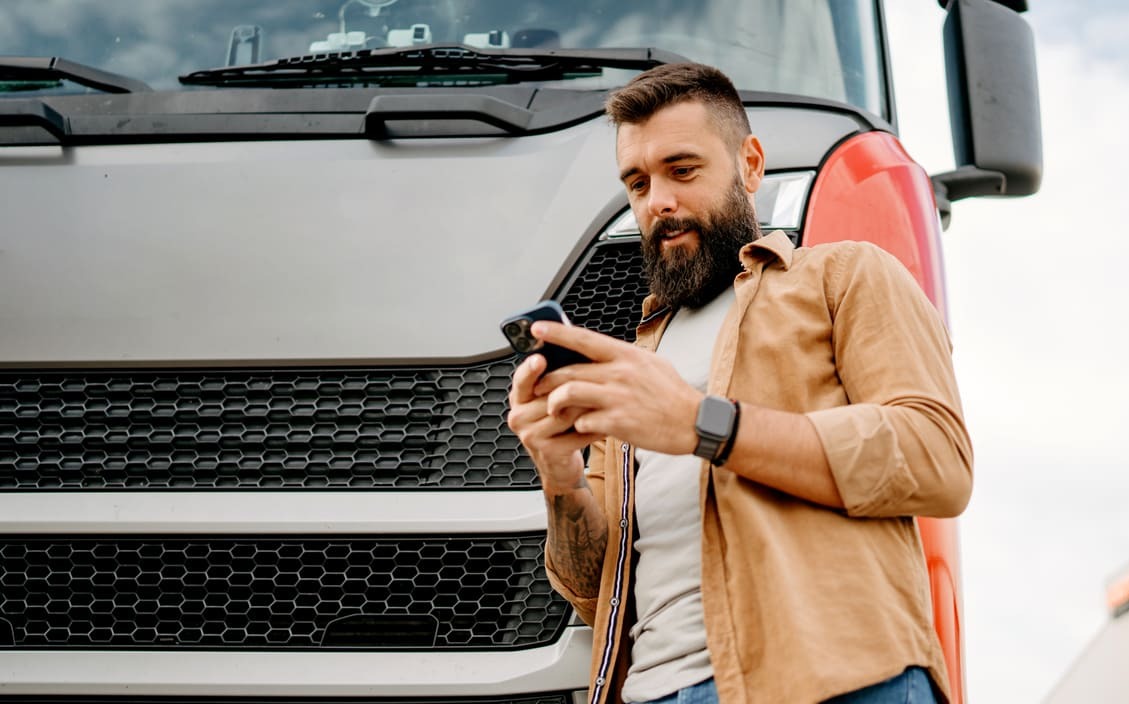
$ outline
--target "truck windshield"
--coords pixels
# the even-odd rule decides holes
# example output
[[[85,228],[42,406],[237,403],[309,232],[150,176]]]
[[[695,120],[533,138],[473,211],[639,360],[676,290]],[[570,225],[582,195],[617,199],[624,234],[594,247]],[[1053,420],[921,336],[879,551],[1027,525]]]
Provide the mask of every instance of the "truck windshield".
[[[267,62],[286,57],[400,47],[465,45],[484,51],[501,49],[530,51],[640,47],[655,47],[722,68],[742,89],[788,93],[849,103],[888,119],[882,42],[875,0],[560,0],[170,0],[6,0],[0,4],[0,57],[56,57],[139,81],[157,90],[224,90],[223,86],[183,86],[177,77],[205,69]],[[0,98],[96,92],[98,88],[58,78],[0,73]],[[603,90],[621,85],[639,70],[611,67],[540,82]],[[442,81],[424,81],[419,86],[444,85]]]

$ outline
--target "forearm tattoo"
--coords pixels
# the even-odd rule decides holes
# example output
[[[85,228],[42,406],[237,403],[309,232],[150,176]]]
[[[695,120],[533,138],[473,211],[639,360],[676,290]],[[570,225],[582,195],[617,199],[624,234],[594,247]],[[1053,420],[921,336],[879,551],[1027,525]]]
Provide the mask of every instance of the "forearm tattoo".
[[[602,515],[590,516],[591,505],[577,500],[575,493],[555,496],[550,501],[549,547],[552,559],[557,571],[573,590],[581,594],[594,595],[599,591],[603,562],[607,543],[607,526]],[[587,485],[582,481],[579,489]]]

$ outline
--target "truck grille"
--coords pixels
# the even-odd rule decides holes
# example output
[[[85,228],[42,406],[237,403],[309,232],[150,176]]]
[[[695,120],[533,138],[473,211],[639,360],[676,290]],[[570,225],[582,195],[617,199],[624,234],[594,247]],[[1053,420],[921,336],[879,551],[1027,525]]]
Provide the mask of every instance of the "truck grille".
[[[509,381],[516,359],[510,358],[460,367],[230,370],[80,370],[0,371],[0,490],[158,489],[526,489],[540,485],[534,467],[505,423]],[[567,287],[561,303],[574,322],[631,341],[645,290],[638,242],[613,242],[593,246]]]
[[[4,540],[0,545],[0,647],[182,648],[186,647],[426,649],[498,649],[530,647],[554,642],[565,625],[568,605],[550,587],[542,564],[542,536],[349,539],[299,538],[62,538],[53,536]]]

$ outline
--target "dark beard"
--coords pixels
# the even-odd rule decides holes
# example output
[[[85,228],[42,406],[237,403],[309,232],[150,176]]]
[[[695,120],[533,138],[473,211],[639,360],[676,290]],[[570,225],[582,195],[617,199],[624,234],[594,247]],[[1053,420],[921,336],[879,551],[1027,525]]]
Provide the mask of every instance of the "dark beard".
[[[742,246],[762,236],[755,214],[742,183],[738,179],[717,210],[709,214],[709,223],[695,218],[670,218],[658,220],[650,233],[642,241],[645,275],[649,281],[650,291],[661,305],[697,309],[710,302],[733,282],[734,277],[743,269],[737,254]],[[661,235],[680,230],[695,230],[699,236],[697,249],[693,253],[677,246],[664,255]]]

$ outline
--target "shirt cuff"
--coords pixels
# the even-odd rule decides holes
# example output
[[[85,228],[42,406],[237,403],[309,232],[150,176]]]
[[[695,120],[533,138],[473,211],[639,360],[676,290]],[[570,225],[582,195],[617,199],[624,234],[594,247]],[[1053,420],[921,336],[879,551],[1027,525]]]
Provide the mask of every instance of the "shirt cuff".
[[[546,572],[552,587],[566,599],[573,607],[582,621],[590,627],[594,625],[598,600],[598,596],[582,596],[573,590],[560,579],[552,564],[552,560],[546,550],[545,557]]]
[[[849,516],[870,517],[900,515],[898,507],[916,491],[918,484],[910,472],[903,453],[898,445],[896,431],[886,418],[881,407],[875,404],[854,404],[807,413],[819,437],[835,483]]]

